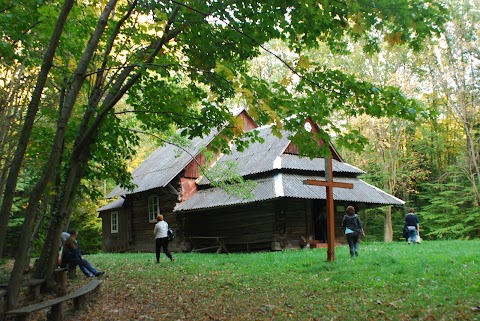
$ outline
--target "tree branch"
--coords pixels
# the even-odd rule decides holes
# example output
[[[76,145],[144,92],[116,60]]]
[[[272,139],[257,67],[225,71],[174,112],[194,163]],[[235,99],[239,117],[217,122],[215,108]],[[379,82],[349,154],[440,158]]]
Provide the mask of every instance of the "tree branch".
[[[256,44],[262,49],[268,53],[273,56],[292,72],[300,78],[305,80],[316,87],[321,89],[326,90],[326,89],[316,82],[306,77],[300,73],[283,59],[272,51],[265,47],[265,46],[249,35],[245,34],[244,32],[237,28],[231,25],[230,22],[216,17],[217,20],[223,23],[233,30],[240,34],[251,41]],[[205,17],[211,16],[211,14],[204,13],[199,10],[185,4],[181,2],[174,0],[172,2],[185,7]]]

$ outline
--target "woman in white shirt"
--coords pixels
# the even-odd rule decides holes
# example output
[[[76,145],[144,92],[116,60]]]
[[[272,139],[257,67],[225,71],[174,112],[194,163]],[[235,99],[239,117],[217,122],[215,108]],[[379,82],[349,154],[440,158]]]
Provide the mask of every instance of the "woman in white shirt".
[[[163,246],[163,251],[172,262],[175,260],[170,252],[168,248],[168,223],[164,221],[163,215],[157,215],[157,222],[155,226],[154,231],[156,246],[156,260],[158,264],[160,261],[160,255],[161,249]]]

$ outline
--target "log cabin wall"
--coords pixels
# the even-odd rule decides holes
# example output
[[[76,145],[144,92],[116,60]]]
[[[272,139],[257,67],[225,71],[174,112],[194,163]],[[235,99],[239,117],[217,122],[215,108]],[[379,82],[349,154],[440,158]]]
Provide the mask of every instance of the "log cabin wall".
[[[148,197],[154,193],[160,197],[160,211],[171,228],[175,230],[176,238],[168,247],[173,251],[190,251],[189,236],[219,236],[224,237],[229,250],[234,251],[267,250],[279,250],[305,247],[305,242],[315,239],[313,214],[315,201],[307,199],[294,199],[286,198],[231,207],[220,208],[188,213],[171,213],[179,197],[169,188],[161,188],[150,191],[128,196],[122,208],[100,213],[102,220],[103,248],[105,252],[119,252],[130,251],[153,252],[155,247],[153,231],[156,222],[149,222],[148,215]],[[346,242],[341,226],[346,205],[338,203],[335,207],[335,226],[336,242],[341,243]],[[111,212],[118,212],[118,232],[111,233]],[[325,201],[317,201],[317,210],[325,211]]]
[[[133,240],[131,250],[144,252],[147,251],[155,251],[155,241],[153,233],[156,221],[149,221],[148,208],[148,197],[154,194],[159,195],[160,213],[164,216],[164,220],[168,223],[170,228],[177,229],[177,224],[176,215],[172,213],[172,211],[177,201],[178,196],[168,188],[160,188],[149,191],[136,194],[132,204],[133,213],[132,218],[132,227]],[[176,251],[174,241],[169,248],[174,251]]]
[[[270,202],[256,203],[240,206],[228,207],[206,211],[202,211],[185,214],[185,235],[187,238],[191,236],[215,236],[224,237],[227,245],[228,249],[233,251],[238,250],[244,251],[264,249],[270,249],[273,239],[275,223],[274,216],[274,201],[268,201]]]
[[[314,223],[312,215],[312,200],[306,199],[294,199],[285,198],[240,206],[228,207],[188,213],[183,213],[185,220],[184,231],[186,240],[191,236],[207,236],[224,237],[229,250],[233,251],[240,250],[263,250],[267,249],[278,250],[298,248],[303,248],[309,240],[314,239]],[[344,213],[335,213],[335,226],[337,238],[343,239],[341,225]],[[325,210],[324,201],[321,210]]]
[[[300,199],[284,198],[276,201],[276,229],[272,246],[272,250],[278,250],[294,248],[301,248],[306,245],[306,241],[312,237],[313,223],[311,207],[311,201],[306,199]]]
[[[336,243],[343,244],[347,243],[346,238],[343,231],[343,227],[342,225],[346,207],[351,204],[347,204],[340,202],[336,202],[334,207],[335,209],[335,239]]]
[[[326,216],[325,200],[295,199],[286,198],[278,200],[277,219],[276,223],[279,228],[275,235],[275,246],[271,248],[277,250],[295,248],[302,248],[311,240],[315,240],[314,221],[314,207],[323,212],[321,214]],[[342,202],[335,202],[334,220],[335,236],[336,243],[342,244],[347,242],[344,235],[342,225],[345,209],[349,204]],[[282,230],[281,226],[282,224],[286,225]],[[315,201],[319,204],[314,204]],[[355,208],[358,207],[354,204]]]
[[[152,190],[145,192],[128,195],[121,208],[100,213],[102,221],[103,250],[107,252],[120,252],[129,251],[154,252],[155,248],[155,242],[153,232],[156,221],[149,221],[148,200],[149,196],[156,194],[159,198],[160,212],[164,217],[165,220],[176,233],[176,237],[175,241],[171,243],[169,248],[173,251],[184,250],[184,246],[181,233],[179,234],[176,230],[182,230],[177,221],[177,215],[172,213],[174,207],[178,201],[178,194],[170,187],[165,187]],[[111,227],[111,218],[112,212],[118,212],[118,232],[112,234]],[[179,180],[176,187],[173,188],[178,188]]]
[[[129,212],[127,208],[121,208],[113,210],[100,213],[100,217],[102,218],[102,237],[103,241],[102,248],[104,252],[120,252],[127,251],[129,248],[128,236],[129,232]],[[118,229],[117,232],[112,232],[112,213],[117,213],[117,225]]]
[[[202,211],[185,214],[185,234],[187,239],[191,236],[207,236],[224,237],[229,250],[233,251],[240,250],[254,250],[267,249],[280,250],[290,248],[302,248],[308,239],[312,237],[313,225],[311,210],[311,200],[299,199],[278,199],[269,201],[206,211]]]

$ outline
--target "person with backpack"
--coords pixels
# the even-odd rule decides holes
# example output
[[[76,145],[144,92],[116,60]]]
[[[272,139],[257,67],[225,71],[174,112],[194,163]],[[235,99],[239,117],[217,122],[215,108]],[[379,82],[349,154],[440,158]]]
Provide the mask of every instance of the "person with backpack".
[[[415,213],[413,208],[409,208],[409,212],[405,217],[404,221],[405,223],[405,227],[408,232],[408,237],[407,241],[409,245],[412,241],[414,245],[415,244],[417,243],[417,236],[418,238],[420,232],[419,227],[419,221],[418,217]]]
[[[359,239],[360,235],[366,236],[365,235],[361,221],[359,217],[355,212],[355,208],[352,206],[348,206],[346,210],[346,214],[344,216],[342,224],[343,230],[349,245],[350,255],[351,257],[358,256],[358,247]]]
[[[157,217],[157,222],[155,226],[154,231],[156,247],[156,262],[160,264],[160,253],[162,248],[167,257],[173,262],[176,260],[173,257],[168,248],[169,238],[169,228],[168,224],[164,219],[163,215],[159,214]]]

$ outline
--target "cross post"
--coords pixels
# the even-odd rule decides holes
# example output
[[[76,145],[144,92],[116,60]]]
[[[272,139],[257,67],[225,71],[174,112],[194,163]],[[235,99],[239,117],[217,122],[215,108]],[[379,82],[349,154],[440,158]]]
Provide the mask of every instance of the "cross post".
[[[332,157],[327,157],[329,159],[325,158],[325,181],[313,180],[304,180],[303,183],[307,185],[326,186],[326,203],[327,225],[327,244],[328,248],[327,253],[327,261],[335,261],[335,236],[334,213],[334,208],[333,187],[345,188],[352,189],[354,184],[349,183],[333,182],[333,174]]]

